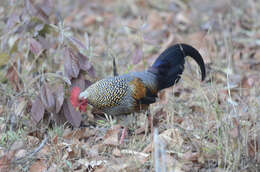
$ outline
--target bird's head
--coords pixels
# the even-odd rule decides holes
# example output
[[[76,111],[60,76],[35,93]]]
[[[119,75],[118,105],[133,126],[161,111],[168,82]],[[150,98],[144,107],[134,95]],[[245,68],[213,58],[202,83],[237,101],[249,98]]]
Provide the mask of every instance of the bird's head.
[[[81,93],[80,88],[78,87],[73,87],[71,91],[70,100],[71,103],[74,108],[81,111],[81,112],[85,112],[86,110],[87,104],[88,106],[87,92],[85,91]]]

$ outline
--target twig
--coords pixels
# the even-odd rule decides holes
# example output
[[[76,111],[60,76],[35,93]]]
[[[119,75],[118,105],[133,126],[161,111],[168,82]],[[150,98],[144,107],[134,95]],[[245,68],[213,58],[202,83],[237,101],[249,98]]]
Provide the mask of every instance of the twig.
[[[65,82],[69,85],[71,85],[71,84],[70,80],[66,77],[58,74],[52,73],[43,73],[45,74],[41,74],[37,76],[34,78],[33,79],[30,83],[29,82],[26,88],[26,89],[30,89],[29,88],[33,83],[37,82],[37,80],[44,76],[45,78],[47,76],[52,77],[59,78]]]
[[[47,142],[49,138],[48,134],[42,141],[41,144],[32,151],[26,155],[20,158],[16,158],[11,162],[16,164],[23,163],[22,159],[23,160],[27,160],[31,158],[32,157],[42,149]]]

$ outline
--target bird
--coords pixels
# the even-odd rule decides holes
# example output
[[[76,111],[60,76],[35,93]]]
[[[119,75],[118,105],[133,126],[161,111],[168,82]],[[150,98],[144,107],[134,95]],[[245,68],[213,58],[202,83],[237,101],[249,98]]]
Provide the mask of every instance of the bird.
[[[200,68],[202,81],[206,78],[206,73],[204,61],[200,53],[195,48],[190,45],[182,43],[179,43],[171,46],[162,52],[152,65],[145,70],[140,72],[130,72],[122,75],[104,78],[96,82],[83,91],[79,90],[79,88],[72,88],[71,95],[71,102],[74,108],[78,108],[80,111],[84,111],[86,106],[90,104],[96,109],[110,115],[114,116],[122,114],[128,114],[148,109],[149,105],[156,102],[159,92],[164,89],[170,87],[179,82],[179,81],[184,70],[185,59],[187,55],[194,59]]]

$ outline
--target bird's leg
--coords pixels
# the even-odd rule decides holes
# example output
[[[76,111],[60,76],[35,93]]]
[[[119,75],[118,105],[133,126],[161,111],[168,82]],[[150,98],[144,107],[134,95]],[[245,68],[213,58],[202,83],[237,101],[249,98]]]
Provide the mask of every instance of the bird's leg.
[[[121,135],[119,144],[122,145],[124,141],[127,131],[128,127],[124,126],[124,128]]]
[[[130,115],[132,116],[128,115],[127,114],[126,118],[124,118],[124,122],[123,126],[124,126],[120,139],[120,145],[123,144],[123,143],[125,139],[125,137],[128,133],[127,134],[129,126],[131,123],[132,125],[134,118],[136,121],[137,114],[136,116],[134,112]]]
[[[122,145],[126,134],[127,129],[128,128],[124,126],[123,131],[122,131],[120,139],[119,144]],[[115,118],[117,122],[117,124],[121,122],[120,121],[115,115]],[[120,125],[121,125],[121,124],[120,123]]]
[[[147,119],[145,123],[145,132],[142,140],[144,141],[147,135],[149,128],[148,115],[148,111],[146,111],[146,115],[145,113]]]
[[[121,119],[121,124],[123,125],[123,129],[121,135],[119,143],[121,146],[124,142],[126,134],[127,136],[128,127],[128,123],[129,123],[127,118],[129,117],[124,115],[121,117],[124,119]]]
[[[153,117],[150,112],[150,110],[149,108],[146,112],[146,116],[147,120],[145,121],[147,121],[145,129],[145,134],[143,140],[144,140],[147,135],[149,131],[150,128],[151,132],[153,132]]]
[[[148,108],[147,117],[148,123],[148,127],[151,131],[151,133],[153,133],[154,125],[153,127],[154,118],[153,120],[153,115],[151,114],[149,109]]]

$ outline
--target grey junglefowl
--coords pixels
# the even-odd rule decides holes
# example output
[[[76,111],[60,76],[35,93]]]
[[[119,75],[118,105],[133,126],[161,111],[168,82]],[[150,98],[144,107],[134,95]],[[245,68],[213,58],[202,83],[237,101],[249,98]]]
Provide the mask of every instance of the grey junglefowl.
[[[82,111],[85,111],[87,103],[91,105],[96,109],[110,115],[128,114],[134,112],[147,109],[149,105],[155,102],[159,91],[172,86],[179,81],[184,70],[185,57],[189,56],[193,58],[199,66],[201,71],[202,81],[205,79],[206,74],[204,61],[199,52],[191,46],[186,44],[177,44],[168,48],[163,52],[159,56],[153,64],[153,65],[146,70],[141,72],[132,72],[118,76],[110,77],[100,80],[81,92],[78,87],[73,88],[71,94],[71,102],[74,108],[78,108]]]

